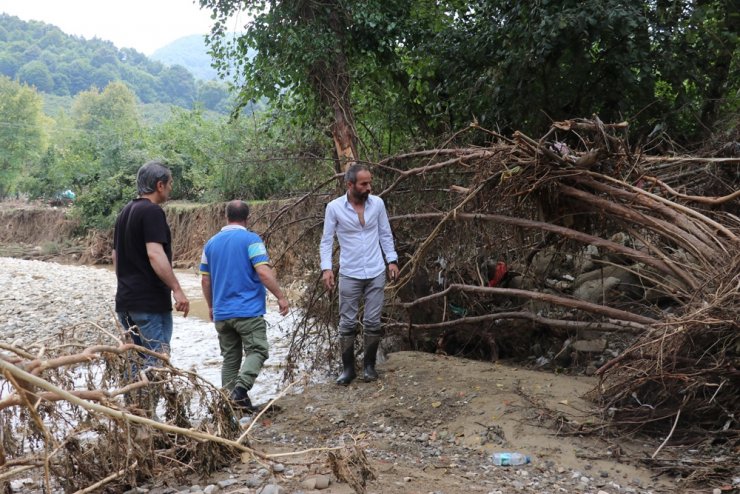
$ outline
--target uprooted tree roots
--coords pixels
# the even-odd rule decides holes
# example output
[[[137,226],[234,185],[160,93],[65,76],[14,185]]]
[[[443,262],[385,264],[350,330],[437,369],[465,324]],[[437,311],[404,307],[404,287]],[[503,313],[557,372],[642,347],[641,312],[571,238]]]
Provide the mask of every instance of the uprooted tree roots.
[[[0,348],[0,368],[4,379],[0,402],[0,483],[21,474],[42,479],[46,493],[60,487],[67,492],[91,492],[96,489],[135,486],[165,473],[169,476],[196,474],[206,475],[233,462],[235,456],[247,452],[260,459],[260,454],[245,445],[246,437],[235,439],[241,430],[228,401],[221,392],[191,373],[180,371],[168,365],[165,355],[151,354],[161,358],[162,367],[143,370],[134,378],[132,365],[142,348],[113,338],[107,343],[85,348],[68,339],[57,346],[38,349],[32,354],[21,348],[4,345]]]
[[[627,146],[627,124],[607,125],[596,119],[558,122],[539,141],[517,132],[512,140],[472,125],[469,132],[485,132],[492,137],[488,147],[460,147],[463,131],[445,147],[394,156],[373,165],[375,191],[386,201],[401,262],[401,278],[388,287],[384,326],[387,338],[414,348],[487,359],[539,357],[543,363],[574,354],[566,343],[589,334],[623,339],[623,353],[600,367],[601,384],[591,394],[614,424],[633,432],[644,427],[683,441],[711,432],[713,437],[737,443],[740,341],[738,337],[740,265],[739,157],[668,157],[643,155]],[[272,239],[282,238],[289,227],[295,243],[315,249],[311,255],[293,254],[305,273],[315,273],[302,301],[306,317],[293,337],[289,363],[295,364],[306,355],[313,355],[312,368],[325,368],[337,360],[335,353],[315,349],[335,348],[336,294],[326,294],[320,282],[316,255],[325,202],[337,195],[337,176],[278,215],[266,235]]]

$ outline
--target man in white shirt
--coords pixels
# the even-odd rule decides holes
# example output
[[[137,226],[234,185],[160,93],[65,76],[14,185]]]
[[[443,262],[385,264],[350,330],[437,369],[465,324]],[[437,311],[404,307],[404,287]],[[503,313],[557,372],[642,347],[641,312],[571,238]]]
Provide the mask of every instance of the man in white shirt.
[[[377,351],[381,338],[381,314],[384,298],[386,260],[391,279],[396,280],[399,270],[392,232],[383,200],[371,194],[372,175],[366,165],[356,164],[350,167],[345,174],[347,193],[330,202],[326,207],[323,234],[320,246],[322,277],[325,287],[331,292],[335,286],[335,279],[332,267],[332,252],[335,233],[340,246],[339,273],[339,344],[342,357],[343,371],[336,382],[341,385],[348,385],[355,379],[354,348],[357,318],[361,301],[364,296],[364,381],[373,381],[379,377],[375,369]]]

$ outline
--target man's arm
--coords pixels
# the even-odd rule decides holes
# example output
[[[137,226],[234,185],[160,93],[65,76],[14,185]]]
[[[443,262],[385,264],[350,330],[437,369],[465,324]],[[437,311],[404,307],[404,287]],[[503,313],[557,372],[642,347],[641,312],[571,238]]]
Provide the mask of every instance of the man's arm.
[[[146,242],[146,248],[149,261],[155,273],[172,291],[175,301],[175,309],[184,313],[183,316],[186,317],[189,311],[189,301],[181,287],[176,277],[162,244],[157,242]]]
[[[387,262],[397,262],[398,258],[395,248],[392,232],[386,210],[383,203],[378,219],[378,232],[380,245]]]
[[[332,253],[334,242],[334,237],[336,229],[336,216],[329,204],[327,205],[325,213],[322,238],[320,244],[320,265],[322,272],[322,279],[325,286],[328,291],[332,291],[335,285],[334,274],[332,268]]]
[[[255,266],[255,269],[261,281],[268,290],[278,299],[279,309],[279,313],[283,316],[287,315],[289,310],[289,302],[280,288],[279,284],[275,275],[274,271],[270,265],[265,263]]]
[[[334,242],[334,237],[336,229],[336,216],[330,204],[326,206],[322,237],[320,243],[320,266],[322,270],[332,269],[332,253]]]
[[[388,269],[391,280],[395,282],[398,277],[399,272],[398,261],[398,256],[395,250],[392,232],[384,204],[379,216],[378,227],[379,241],[387,262],[388,262]]]
[[[209,316],[211,321],[213,321],[213,310],[212,293],[212,289],[210,275],[207,273],[201,273],[201,286],[203,295],[209,309]]]

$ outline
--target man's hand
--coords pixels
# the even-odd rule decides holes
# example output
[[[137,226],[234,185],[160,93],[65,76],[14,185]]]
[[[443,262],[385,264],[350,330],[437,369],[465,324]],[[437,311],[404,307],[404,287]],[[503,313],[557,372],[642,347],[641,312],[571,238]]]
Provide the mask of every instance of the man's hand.
[[[335,282],[334,275],[333,271],[331,269],[327,269],[322,272],[322,278],[324,285],[329,292],[332,292],[335,286]]]
[[[280,315],[285,316],[288,314],[289,310],[289,301],[284,297],[278,299],[279,311]]]
[[[397,281],[399,274],[399,268],[397,264],[393,263],[388,265],[389,275],[392,282],[393,282]]]
[[[187,317],[189,312],[190,304],[189,300],[182,289],[177,290],[173,291],[173,296],[175,300],[175,309],[178,311],[183,312],[183,317]]]

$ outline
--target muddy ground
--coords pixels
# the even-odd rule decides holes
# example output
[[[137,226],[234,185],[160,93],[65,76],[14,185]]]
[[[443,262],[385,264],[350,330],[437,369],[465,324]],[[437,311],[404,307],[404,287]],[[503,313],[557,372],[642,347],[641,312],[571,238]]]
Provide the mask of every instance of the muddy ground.
[[[252,447],[267,453],[286,453],[315,448],[311,453],[275,458],[286,470],[273,474],[270,480],[290,492],[313,492],[305,487],[318,475],[333,479],[329,489],[321,492],[342,493],[356,492],[346,483],[338,482],[327,462],[328,448],[358,445],[366,454],[375,477],[367,479],[367,493],[410,493],[525,492],[529,493],[560,492],[680,492],[684,486],[674,478],[659,476],[640,463],[654,452],[660,444],[659,438],[632,440],[558,433],[559,424],[588,424],[598,420],[591,412],[592,405],[580,398],[597,384],[596,378],[562,375],[528,370],[504,363],[490,363],[416,352],[393,353],[379,366],[381,380],[370,383],[356,381],[347,388],[328,383],[310,385],[298,394],[289,394],[278,401],[280,412],[258,420],[250,434]],[[209,479],[201,480],[202,486],[232,477],[249,484],[249,478],[260,468],[256,462],[238,463]],[[516,469],[493,466],[491,454],[497,451],[518,451],[531,456],[531,464]]]

